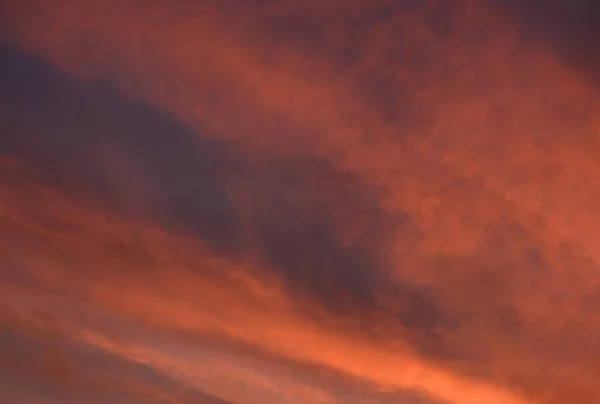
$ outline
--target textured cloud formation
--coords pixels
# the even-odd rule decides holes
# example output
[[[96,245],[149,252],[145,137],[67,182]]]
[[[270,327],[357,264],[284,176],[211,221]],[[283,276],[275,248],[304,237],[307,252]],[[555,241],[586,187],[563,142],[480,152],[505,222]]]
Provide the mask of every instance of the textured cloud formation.
[[[515,16],[523,23],[533,28],[532,33],[544,38],[548,45],[556,49],[570,67],[574,68],[587,75],[597,83],[600,70],[600,62],[596,50],[600,42],[600,8],[598,3],[592,0],[576,0],[572,1],[552,0],[548,1],[535,0],[526,2],[512,1],[504,2],[505,11]]]
[[[115,2],[27,0],[0,5],[3,42],[0,53],[0,277],[3,400],[28,403],[80,402],[252,404],[257,403],[547,404],[598,402],[600,318],[598,234],[600,90],[593,50],[597,41],[591,3],[462,1],[227,1]]]

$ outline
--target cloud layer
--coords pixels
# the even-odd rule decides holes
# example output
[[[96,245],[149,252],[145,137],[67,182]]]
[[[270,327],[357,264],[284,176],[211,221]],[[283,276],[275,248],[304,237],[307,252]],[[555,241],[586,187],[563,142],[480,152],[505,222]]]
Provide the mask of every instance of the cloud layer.
[[[585,2],[574,2],[563,14],[561,1],[531,7],[482,1],[307,1],[228,1],[114,2],[28,0],[0,5],[3,42],[0,52],[0,257],[1,294],[2,382],[5,399],[23,403],[112,402],[243,404],[264,403],[516,403],[593,403],[600,400],[597,341],[600,337],[597,212],[600,192],[597,133],[600,127],[598,71],[592,55],[571,49],[593,50],[597,37]]]

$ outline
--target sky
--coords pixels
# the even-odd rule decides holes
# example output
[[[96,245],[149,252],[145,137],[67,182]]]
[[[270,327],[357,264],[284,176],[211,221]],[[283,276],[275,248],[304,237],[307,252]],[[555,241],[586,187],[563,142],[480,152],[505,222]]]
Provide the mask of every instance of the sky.
[[[19,404],[600,404],[600,3],[593,0],[303,0],[61,0],[10,0],[0,2],[0,402]]]

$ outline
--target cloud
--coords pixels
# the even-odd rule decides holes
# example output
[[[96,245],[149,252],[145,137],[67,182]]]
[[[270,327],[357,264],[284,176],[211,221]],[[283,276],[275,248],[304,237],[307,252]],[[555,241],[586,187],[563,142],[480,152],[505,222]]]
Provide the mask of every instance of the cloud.
[[[550,1],[542,1],[520,2],[512,1],[500,3],[500,7],[506,12],[516,16],[521,23],[529,27],[530,35],[536,38],[552,48],[565,60],[568,65],[589,76],[593,82],[597,85],[600,62],[593,51],[597,47],[600,40],[600,31],[598,27],[600,11],[596,2],[587,0],[569,1],[554,0]]]
[[[338,170],[325,160],[309,156],[258,163],[248,162],[216,141],[199,139],[188,129],[146,106],[121,99],[116,91],[91,85],[80,86],[36,60],[6,49],[4,85],[12,91],[6,93],[5,118],[11,121],[11,130],[5,138],[5,152],[38,169],[40,180],[49,186],[58,187],[73,200],[107,206],[132,216],[149,218],[173,233],[196,237],[206,242],[211,248],[231,254],[244,253],[244,242],[250,242],[264,261],[284,279],[292,293],[317,299],[331,310],[355,312],[359,310],[371,311],[380,309],[376,294],[385,287],[375,253],[378,246],[396,226],[411,226],[408,214],[386,215],[378,205],[379,191],[355,176]],[[420,319],[419,305],[434,316],[437,309],[422,296],[406,287],[406,291],[395,287],[394,293],[403,293],[408,306],[407,321],[425,323],[435,320]],[[338,240],[343,232],[347,233],[353,225],[354,240]],[[251,239],[243,240],[244,232],[250,232]],[[37,130],[32,124],[44,126],[44,131]],[[27,88],[34,83],[36,91]]]
[[[186,403],[201,402],[211,404],[231,404],[226,401],[205,393],[200,390],[178,385],[178,382],[151,367],[128,361],[126,358],[103,351],[76,340],[67,327],[62,327],[57,330],[55,324],[49,323],[39,314],[32,319],[28,313],[18,313],[9,306],[4,306],[2,315],[3,327],[2,365],[0,372],[4,389],[0,396],[6,399],[12,398],[21,402],[61,402],[72,403],[84,400],[95,403],[110,401],[125,403],[133,401],[148,403]],[[9,321],[11,325],[6,327]]]
[[[598,91],[589,75],[582,74],[561,54],[539,44],[538,31],[488,2],[328,2],[236,2],[108,3],[31,1],[27,8],[16,3],[1,9],[10,16],[2,58],[2,121],[8,135],[2,136],[2,207],[3,275],[16,298],[21,293],[61,293],[76,307],[84,302],[155,334],[178,336],[225,338],[265,359],[271,354],[294,368],[328,369],[369,387],[364,391],[415,389],[449,402],[595,402],[598,396],[595,337],[600,333],[594,315],[597,302],[597,166]],[[86,342],[129,359],[191,377],[199,370],[165,347],[132,347],[113,341],[116,328],[86,334]],[[580,40],[592,44],[593,31],[574,34],[550,4],[549,13],[540,13],[541,26],[553,26],[568,43]],[[574,4],[573,22],[583,17]]]

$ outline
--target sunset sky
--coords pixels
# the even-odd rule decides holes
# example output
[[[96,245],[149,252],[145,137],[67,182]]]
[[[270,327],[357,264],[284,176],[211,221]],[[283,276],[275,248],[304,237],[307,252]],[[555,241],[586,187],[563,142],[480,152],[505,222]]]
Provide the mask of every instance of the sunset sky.
[[[600,1],[588,0],[0,0],[0,404],[600,404]]]

